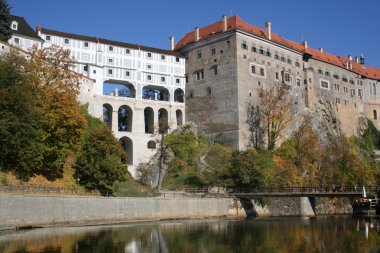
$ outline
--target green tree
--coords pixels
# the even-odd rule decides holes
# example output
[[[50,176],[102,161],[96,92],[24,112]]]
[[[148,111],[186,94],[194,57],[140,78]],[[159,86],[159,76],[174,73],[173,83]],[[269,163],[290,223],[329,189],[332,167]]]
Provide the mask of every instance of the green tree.
[[[124,181],[128,172],[126,165],[121,162],[127,158],[125,151],[121,147],[120,143],[115,138],[112,133],[103,122],[91,116],[87,112],[87,108],[84,107],[82,110],[88,123],[88,126],[84,132],[83,137],[83,146],[75,166],[75,174],[80,180],[80,184],[88,189],[107,190],[111,190],[113,185],[117,181]]]
[[[232,180],[232,186],[251,187],[255,188],[260,187],[272,187],[285,184],[284,180],[287,179],[281,175],[284,171],[275,163],[273,159],[273,155],[271,151],[250,149],[243,151],[234,151],[232,155],[231,166],[230,170],[229,175],[230,180]]]
[[[19,178],[26,179],[36,174],[36,170],[41,169],[42,163],[42,155],[40,151],[42,148],[42,140],[39,132],[41,116],[38,109],[40,92],[35,86],[33,82],[33,76],[25,67],[27,64],[25,57],[14,51],[2,54],[0,58],[0,151],[0,168],[9,171],[13,171]]]
[[[0,0],[0,39],[1,41],[5,41],[7,42],[11,37],[12,36],[11,25],[10,8],[7,2],[7,0]]]

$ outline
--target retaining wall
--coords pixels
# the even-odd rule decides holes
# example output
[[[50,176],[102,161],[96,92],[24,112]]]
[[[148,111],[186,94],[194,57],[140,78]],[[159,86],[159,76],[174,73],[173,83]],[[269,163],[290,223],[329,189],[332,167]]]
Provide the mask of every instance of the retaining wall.
[[[22,226],[40,226],[66,224],[98,224],[124,222],[138,220],[150,220],[169,219],[192,218],[217,217],[226,216],[230,213],[232,216],[235,212],[235,206],[233,200],[228,198],[123,198],[89,197],[72,196],[68,197],[58,196],[40,196],[12,195],[0,194],[0,230]]]

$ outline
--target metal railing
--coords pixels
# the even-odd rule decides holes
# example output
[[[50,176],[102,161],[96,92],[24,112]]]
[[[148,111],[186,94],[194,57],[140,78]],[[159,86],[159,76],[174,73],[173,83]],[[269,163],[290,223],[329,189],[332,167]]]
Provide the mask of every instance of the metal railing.
[[[349,193],[363,193],[363,187],[341,186],[317,187],[300,187],[276,187],[275,188],[269,187],[255,187],[231,188],[227,189],[228,194],[245,193],[282,193],[286,194],[286,193],[290,194],[295,193]],[[380,186],[364,186],[366,193],[376,193],[380,192]]]

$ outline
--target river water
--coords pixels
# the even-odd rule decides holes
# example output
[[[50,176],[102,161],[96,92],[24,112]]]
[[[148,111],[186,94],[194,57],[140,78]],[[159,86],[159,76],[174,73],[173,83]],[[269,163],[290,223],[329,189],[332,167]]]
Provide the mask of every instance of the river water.
[[[380,224],[378,220],[355,219],[351,216],[322,216],[315,218],[260,218],[249,220],[186,220],[110,226],[78,227],[48,228],[11,232],[0,234],[0,252],[6,253],[13,252],[21,253],[28,252],[42,252],[46,253],[65,252],[117,253],[119,252],[138,253],[142,252],[161,253],[173,252],[178,253],[210,253],[215,252],[219,253],[236,252],[288,253],[299,252],[336,252],[349,253],[380,252]]]

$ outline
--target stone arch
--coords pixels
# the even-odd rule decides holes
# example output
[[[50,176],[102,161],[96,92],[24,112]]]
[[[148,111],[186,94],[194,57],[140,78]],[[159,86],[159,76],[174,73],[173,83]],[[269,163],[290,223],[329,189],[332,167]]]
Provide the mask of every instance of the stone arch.
[[[135,86],[131,83],[126,81],[116,80],[108,80],[103,83],[103,95],[117,96],[122,97],[126,97],[135,98],[136,96],[136,91]]]
[[[176,116],[177,126],[182,126],[183,124],[183,115],[181,110],[177,109],[176,112]]]
[[[111,105],[107,103],[105,104],[103,104],[103,121],[107,126],[110,129],[112,129],[112,115],[113,109]]]
[[[166,109],[162,108],[160,110],[159,108],[158,115],[159,133],[167,133],[168,131],[169,126],[168,121],[168,111]]]
[[[155,100],[160,101],[169,101],[170,99],[170,94],[169,90],[165,88],[160,86],[148,85],[143,87],[142,94],[143,99]]]
[[[119,107],[118,112],[118,130],[121,131],[125,131],[132,132],[133,113],[131,108],[130,107],[126,105],[123,105]]]
[[[127,154],[127,159],[122,161],[124,162],[124,163],[129,165],[133,165],[133,143],[131,139],[125,136],[120,139],[120,142],[121,146],[123,149]]]
[[[150,107],[146,107],[144,110],[144,117],[145,133],[149,133],[153,134],[154,132],[154,112],[152,108]]]
[[[174,100],[175,102],[179,102],[183,103],[184,101],[184,92],[181,88],[177,88],[174,92]]]
[[[150,149],[156,149],[156,142],[152,140],[147,143],[147,148]]]

